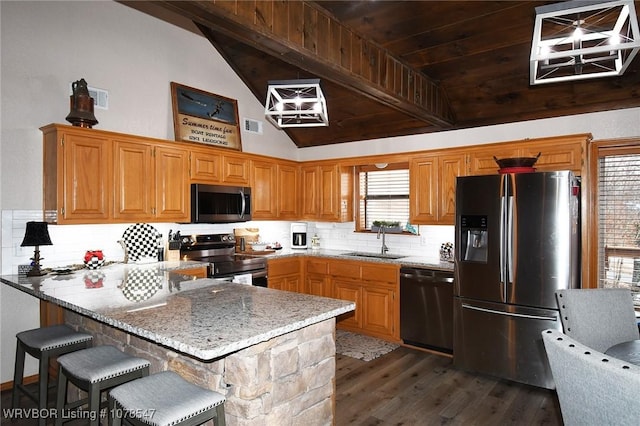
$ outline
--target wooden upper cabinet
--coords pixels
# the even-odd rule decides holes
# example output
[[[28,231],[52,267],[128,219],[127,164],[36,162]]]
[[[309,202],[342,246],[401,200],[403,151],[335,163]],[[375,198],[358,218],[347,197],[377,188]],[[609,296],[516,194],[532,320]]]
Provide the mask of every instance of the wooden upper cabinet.
[[[466,157],[463,152],[444,155],[436,154],[412,159],[410,163],[410,222],[417,224],[453,224],[455,220],[455,186],[457,177],[466,175]]]
[[[590,134],[579,134],[566,136],[543,138],[492,144],[469,148],[469,175],[497,174],[499,168],[495,161],[494,157],[500,159],[518,157],[535,157],[541,154],[534,166],[537,171],[547,171],[570,170],[581,176],[584,163],[583,157],[586,150],[586,144],[592,139]]]
[[[157,220],[180,222],[188,222],[190,218],[190,214],[188,161],[189,155],[186,149],[169,146],[158,145],[154,150],[155,168],[155,200],[154,215]]]
[[[71,126],[52,124],[42,128],[44,139],[44,200],[45,220],[62,224],[85,223],[134,222],[140,221],[155,222],[164,221],[187,222],[189,218],[189,153],[185,146],[177,143]]]
[[[488,175],[497,174],[499,168],[494,158],[500,159],[505,158],[520,157],[520,150],[515,147],[503,147],[498,148],[492,143],[490,147],[474,149],[469,154],[469,175]]]
[[[338,168],[335,166],[329,165],[319,166],[319,177],[320,181],[318,189],[319,191],[318,195],[319,199],[318,212],[318,219],[331,221],[340,218],[340,205],[341,201],[340,194],[340,177]]]
[[[45,215],[45,220],[60,224],[72,224],[106,222],[110,216],[111,173],[112,153],[110,141],[100,134],[89,134],[83,129],[66,126],[49,125],[42,128],[44,145],[43,154],[44,165],[43,174],[43,204]]]
[[[296,220],[300,218],[299,198],[300,170],[297,165],[288,163],[279,163],[277,167],[277,194],[278,218],[286,220]]]
[[[252,218],[257,219],[299,219],[298,185],[300,180],[299,167],[293,163],[268,160],[251,160],[251,178],[250,185],[252,189]]]
[[[455,190],[457,177],[466,175],[465,166],[465,160],[466,158],[464,154],[457,154],[438,156],[438,224],[455,224],[455,204],[456,194]]]
[[[243,185],[249,185],[250,179],[250,170],[249,172],[250,161],[248,157],[240,155],[223,154],[222,159],[222,182],[225,183]]]
[[[437,157],[433,156],[428,157],[420,157],[412,159],[410,163],[410,222],[415,224],[430,223],[437,223]]]
[[[277,164],[274,162],[251,160],[251,175],[252,201],[252,219],[274,219],[278,218],[277,192],[278,188],[277,177]]]
[[[188,153],[186,149],[129,140],[119,140],[114,140],[114,183],[113,190],[115,202],[113,217],[119,221],[168,221],[185,222],[189,220],[189,200]]]
[[[341,222],[353,220],[353,168],[332,164],[322,164],[320,165],[306,165],[301,168],[302,177],[301,192],[303,218],[312,220],[325,221],[336,221]]]
[[[249,185],[250,181],[250,165],[251,161],[248,156],[241,154],[223,153],[219,149],[211,148],[190,148],[190,158],[189,177],[192,183],[221,184],[229,184],[245,186]]]
[[[319,170],[317,166],[301,166],[301,191],[300,196],[302,200],[302,214],[303,218],[315,218],[318,213],[319,200],[317,195],[320,190],[316,189],[320,186]]]
[[[190,149],[190,178],[193,183],[205,183],[214,184],[222,182],[222,155],[209,149]]]
[[[114,140],[114,179],[112,191],[114,195],[114,206],[113,217],[119,220],[136,222],[146,220],[153,215],[153,208],[155,204],[154,193],[155,188],[153,176],[154,167],[153,160],[153,146],[149,144],[142,144],[134,141],[120,140]]]
[[[536,157],[540,152],[540,156],[536,162],[535,167],[538,171],[547,171],[570,170],[579,175],[582,173],[583,161],[583,153],[586,148],[587,137],[567,139],[555,138],[548,140],[533,141],[524,143],[520,151],[521,157]]]

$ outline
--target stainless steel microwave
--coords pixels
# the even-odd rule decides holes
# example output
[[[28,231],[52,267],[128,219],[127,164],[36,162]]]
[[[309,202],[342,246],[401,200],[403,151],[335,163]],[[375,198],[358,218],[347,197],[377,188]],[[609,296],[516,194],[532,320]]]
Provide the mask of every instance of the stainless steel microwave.
[[[248,221],[251,220],[251,187],[245,187],[225,186],[204,184],[191,184],[191,223],[224,223]]]

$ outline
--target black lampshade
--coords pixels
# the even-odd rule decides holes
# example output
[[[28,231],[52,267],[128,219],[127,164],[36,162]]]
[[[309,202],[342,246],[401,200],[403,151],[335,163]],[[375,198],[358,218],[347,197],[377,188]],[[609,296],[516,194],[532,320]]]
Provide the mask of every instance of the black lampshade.
[[[24,238],[20,246],[31,246],[48,245],[52,245],[52,243],[48,231],[48,222],[39,222],[31,221],[26,223],[26,230]]]

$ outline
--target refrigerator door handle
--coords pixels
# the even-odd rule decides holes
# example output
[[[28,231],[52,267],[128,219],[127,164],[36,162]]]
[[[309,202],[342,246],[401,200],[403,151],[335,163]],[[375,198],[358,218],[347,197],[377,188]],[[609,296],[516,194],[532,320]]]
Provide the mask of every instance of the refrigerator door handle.
[[[557,321],[557,317],[553,316],[546,316],[530,315],[514,313],[507,312],[490,309],[478,307],[463,303],[462,306],[464,308],[483,312],[507,316],[517,317],[538,320]]]
[[[507,275],[507,283],[512,284],[514,280],[514,196],[509,196],[508,199],[507,221],[508,224],[506,229],[507,233],[506,241],[507,253],[507,263],[506,267]]]
[[[500,203],[500,232],[499,239],[500,243],[499,250],[499,258],[500,280],[501,286],[504,286],[506,281],[505,277],[506,261],[505,244],[504,246],[505,236],[506,219],[505,214],[505,196],[501,196]]]

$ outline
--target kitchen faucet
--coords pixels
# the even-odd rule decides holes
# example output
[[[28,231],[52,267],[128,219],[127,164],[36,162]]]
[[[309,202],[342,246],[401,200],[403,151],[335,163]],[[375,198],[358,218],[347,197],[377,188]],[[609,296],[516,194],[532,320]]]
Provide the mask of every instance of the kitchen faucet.
[[[384,255],[390,249],[386,246],[385,239],[385,225],[380,225],[378,231],[377,235],[377,239],[380,239],[380,235],[382,235],[382,239],[381,254]]]

